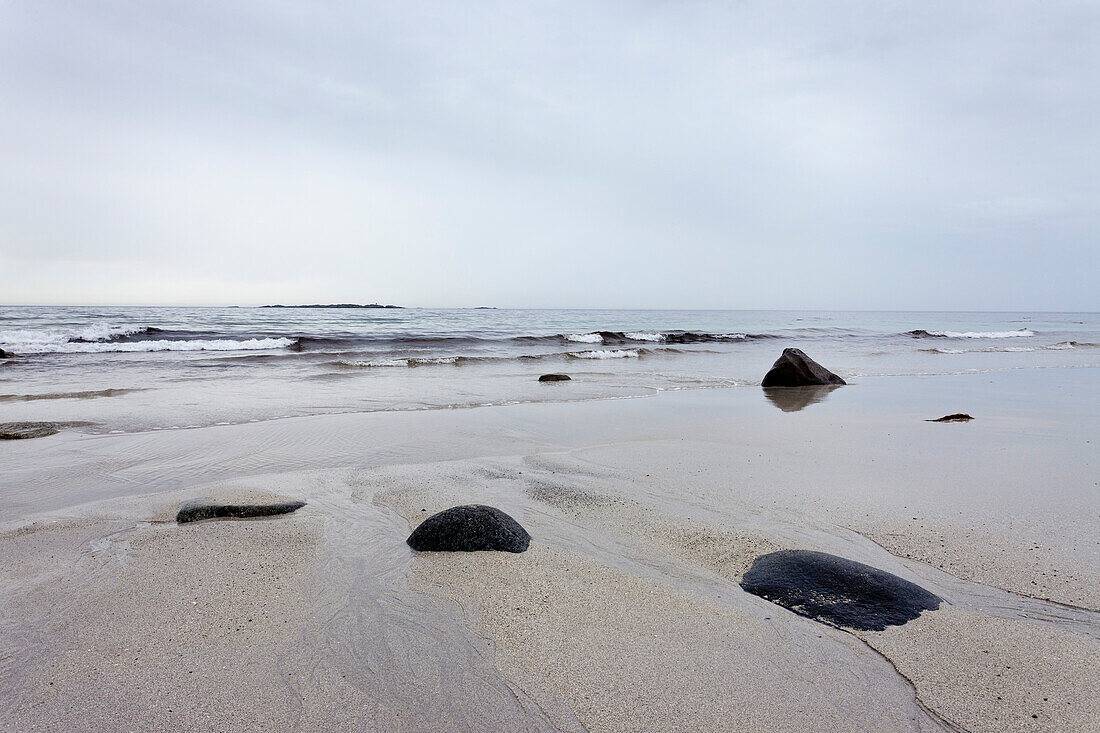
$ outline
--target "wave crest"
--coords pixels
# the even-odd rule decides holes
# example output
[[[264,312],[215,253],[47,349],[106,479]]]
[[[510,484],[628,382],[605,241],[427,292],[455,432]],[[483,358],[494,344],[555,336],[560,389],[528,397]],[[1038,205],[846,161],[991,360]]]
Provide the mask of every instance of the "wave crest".
[[[1035,336],[1035,332],[1029,329],[1023,328],[1018,330],[1006,331],[968,332],[946,331],[931,331],[923,329],[917,329],[906,332],[908,335],[916,337],[939,338],[989,339],[1010,338],[1031,337]]]

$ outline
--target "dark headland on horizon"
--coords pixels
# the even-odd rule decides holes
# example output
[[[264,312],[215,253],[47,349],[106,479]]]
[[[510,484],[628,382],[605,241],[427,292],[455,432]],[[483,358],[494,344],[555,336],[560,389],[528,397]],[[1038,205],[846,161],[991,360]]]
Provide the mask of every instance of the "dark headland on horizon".
[[[259,306],[263,308],[316,308],[339,309],[402,309],[404,306],[376,304],[378,303],[365,304],[339,303],[341,304],[309,304],[291,305],[277,304]]]

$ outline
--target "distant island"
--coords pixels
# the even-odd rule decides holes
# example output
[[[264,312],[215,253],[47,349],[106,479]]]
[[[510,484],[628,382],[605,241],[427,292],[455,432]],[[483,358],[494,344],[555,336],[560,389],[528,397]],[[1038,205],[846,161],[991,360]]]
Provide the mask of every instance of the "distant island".
[[[403,306],[376,304],[362,304],[342,303],[340,304],[313,304],[291,305],[276,304],[272,305],[264,305],[259,307],[266,308],[315,308],[338,309],[359,309],[363,308],[370,309],[399,309]]]

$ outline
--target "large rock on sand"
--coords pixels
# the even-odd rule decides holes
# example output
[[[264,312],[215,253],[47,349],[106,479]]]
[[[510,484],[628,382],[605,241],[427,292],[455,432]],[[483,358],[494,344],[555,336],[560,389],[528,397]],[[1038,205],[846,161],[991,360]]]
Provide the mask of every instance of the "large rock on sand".
[[[543,382],[571,381],[571,377],[565,374],[555,373],[553,374],[544,374],[540,376],[538,381]]]
[[[0,423],[0,440],[9,440],[28,439],[49,436],[58,433],[66,425],[62,423],[50,422],[14,422],[10,423]]]
[[[923,610],[936,610],[942,600],[930,592],[897,576],[861,563],[825,553],[799,550],[783,550],[758,557],[739,583],[744,590],[784,607],[800,615],[834,625],[863,630],[883,631],[887,626],[903,624],[918,617]]]
[[[529,533],[512,517],[496,508],[482,505],[469,505],[450,508],[431,516],[418,526],[407,539],[407,544],[415,551],[502,551],[518,553],[528,550],[531,539]]]
[[[203,498],[190,501],[183,504],[177,513],[176,520],[179,524],[218,518],[235,518],[242,519],[274,516],[293,512],[306,505],[304,501],[291,500],[287,501],[266,501],[229,503],[212,499]]]
[[[763,379],[762,387],[800,387],[818,385],[846,385],[845,381],[813,360],[800,350],[795,348],[786,348]]]

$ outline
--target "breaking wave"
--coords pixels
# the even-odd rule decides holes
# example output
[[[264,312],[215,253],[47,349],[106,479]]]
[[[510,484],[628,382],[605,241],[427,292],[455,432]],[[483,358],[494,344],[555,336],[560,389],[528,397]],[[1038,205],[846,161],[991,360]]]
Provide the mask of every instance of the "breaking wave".
[[[39,342],[27,342],[5,343],[6,348],[17,354],[27,354],[108,353],[112,352],[125,353],[170,351],[245,351],[279,349],[287,348],[293,344],[295,340],[288,338],[254,338],[242,340],[222,339],[200,340],[91,341]]]
[[[916,337],[970,339],[991,339],[1010,338],[1031,337],[1035,336],[1035,331],[1024,328],[1019,330],[1005,331],[971,332],[943,331],[932,331],[921,329],[910,330],[906,334]]]
[[[605,359],[628,358],[638,358],[641,354],[643,350],[635,349],[619,349],[617,350],[594,350],[574,352],[569,352],[568,356],[572,358],[585,359]]]

